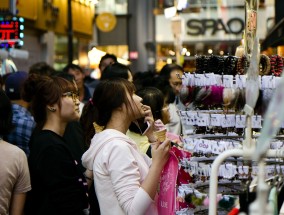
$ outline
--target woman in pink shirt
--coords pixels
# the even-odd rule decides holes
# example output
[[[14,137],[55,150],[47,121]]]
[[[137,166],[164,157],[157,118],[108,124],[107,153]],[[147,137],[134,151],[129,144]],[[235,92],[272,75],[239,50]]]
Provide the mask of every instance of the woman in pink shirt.
[[[129,214],[133,215],[138,214],[146,214],[153,215],[157,214],[156,200],[157,189],[162,169],[169,156],[170,143],[169,139],[160,144],[153,134],[153,119],[150,107],[143,104],[141,98],[135,94],[134,85],[126,80],[122,79],[111,79],[102,82],[97,86],[92,99],[84,108],[81,119],[84,125],[86,134],[92,133],[93,128],[92,123],[95,122],[100,126],[104,126],[104,130],[97,134],[92,138],[90,147],[82,158],[83,165],[88,169],[93,171],[93,178],[95,186],[95,191],[98,198],[101,212],[102,215],[116,214],[117,215]],[[148,158],[140,153],[135,142],[126,135],[131,122],[145,116],[146,121],[150,122],[150,128],[146,134],[149,140],[152,144],[152,161]]]

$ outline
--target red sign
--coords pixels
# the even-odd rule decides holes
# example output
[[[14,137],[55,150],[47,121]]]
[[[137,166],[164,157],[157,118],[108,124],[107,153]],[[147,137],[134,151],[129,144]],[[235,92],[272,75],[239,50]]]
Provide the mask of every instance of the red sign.
[[[23,37],[23,33],[22,31],[24,27],[23,28],[23,23],[19,21],[16,17],[13,18],[8,20],[6,19],[2,19],[2,21],[0,21],[0,47],[5,47],[7,48],[12,47],[15,45],[20,45],[20,42]]]

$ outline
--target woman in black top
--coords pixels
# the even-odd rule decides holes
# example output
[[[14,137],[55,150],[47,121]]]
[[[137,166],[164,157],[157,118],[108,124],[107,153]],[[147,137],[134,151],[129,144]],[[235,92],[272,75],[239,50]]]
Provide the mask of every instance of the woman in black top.
[[[32,74],[27,80],[24,85],[23,92],[23,96],[26,101],[30,101],[32,110],[37,126],[37,132],[34,133],[30,141],[30,149],[29,164],[31,177],[32,191],[28,194],[27,205],[27,214],[37,215],[63,215],[61,214],[75,215],[88,214],[89,205],[87,196],[87,183],[78,165],[78,162],[74,159],[70,150],[62,137],[64,133],[67,123],[79,119],[79,102],[76,85],[60,77],[45,77]]]

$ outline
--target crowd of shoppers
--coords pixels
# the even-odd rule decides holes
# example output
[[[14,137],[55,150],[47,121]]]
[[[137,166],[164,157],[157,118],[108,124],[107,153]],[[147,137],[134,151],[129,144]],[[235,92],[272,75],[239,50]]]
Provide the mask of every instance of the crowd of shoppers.
[[[153,72],[133,73],[130,68],[117,62],[116,56],[107,53],[101,60],[99,67],[102,74],[101,79],[88,84],[84,83],[85,75],[84,70],[77,65],[73,64],[66,65],[62,71],[56,71],[49,65],[44,62],[40,62],[31,66],[28,72],[19,71],[7,75],[4,80],[1,76],[0,101],[0,153],[5,162],[0,162],[0,214],[16,215],[25,213],[38,215],[51,214],[146,214],[157,215],[157,190],[161,172],[168,158],[171,142],[178,142],[183,127],[175,128],[180,119],[172,115],[171,107],[177,104],[181,82],[179,78],[183,73],[183,69],[175,65],[167,65],[161,72],[161,76]],[[161,143],[154,133],[164,128],[168,130],[167,139]],[[142,120],[148,127],[146,132],[142,134],[138,121]],[[101,126],[102,131],[95,130],[94,124]]]

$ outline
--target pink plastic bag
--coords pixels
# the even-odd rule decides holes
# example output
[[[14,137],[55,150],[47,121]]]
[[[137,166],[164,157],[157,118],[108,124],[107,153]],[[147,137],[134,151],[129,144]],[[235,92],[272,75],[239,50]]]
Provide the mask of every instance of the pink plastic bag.
[[[191,155],[190,153],[179,149],[175,147],[172,147],[169,158],[163,169],[160,180],[160,191],[158,199],[158,214],[161,215],[174,215],[177,208],[179,208],[181,203],[178,201],[176,199],[177,192],[176,187],[177,183],[184,183],[184,179],[188,184],[191,180],[191,178],[188,173],[184,175],[183,173],[185,173],[182,168],[180,170],[178,164],[180,159],[186,158],[190,159]]]
[[[165,165],[161,175],[160,186],[160,191],[158,199],[158,214],[163,215],[174,215],[175,213],[176,201],[175,203],[176,195],[176,184],[178,172],[178,160],[174,153],[171,150],[170,155],[170,157]]]

